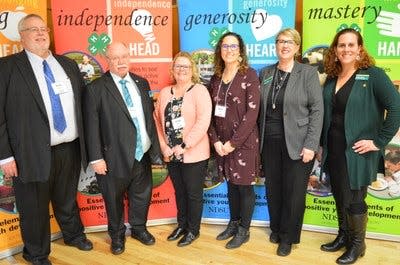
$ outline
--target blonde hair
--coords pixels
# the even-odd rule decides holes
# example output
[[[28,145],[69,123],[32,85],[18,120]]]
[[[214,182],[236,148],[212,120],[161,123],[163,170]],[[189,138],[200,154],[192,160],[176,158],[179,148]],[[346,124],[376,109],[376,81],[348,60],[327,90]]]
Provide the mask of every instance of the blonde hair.
[[[298,31],[294,29],[290,28],[285,28],[278,32],[278,33],[276,36],[275,41],[276,45],[278,41],[280,36],[285,35],[283,36],[287,36],[290,38],[299,46],[301,45],[301,37]],[[295,57],[299,56],[300,54],[299,50],[298,50],[295,55]]]
[[[195,82],[195,84],[200,82],[199,72],[197,66],[190,53],[183,51],[176,53],[171,66],[170,72],[172,79],[176,82],[173,75],[173,67],[175,64],[176,60],[180,57],[187,58],[190,62],[192,69],[192,77],[191,79],[194,84]]]

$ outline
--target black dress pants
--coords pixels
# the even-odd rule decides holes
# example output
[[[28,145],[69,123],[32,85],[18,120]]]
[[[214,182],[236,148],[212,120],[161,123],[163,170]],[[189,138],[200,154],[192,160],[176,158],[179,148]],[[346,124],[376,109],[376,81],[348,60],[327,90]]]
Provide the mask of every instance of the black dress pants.
[[[81,222],[77,205],[76,200],[77,189],[81,167],[79,143],[79,139],[75,141],[58,145],[51,148],[51,168],[49,179],[44,182],[33,182],[23,183],[19,177],[14,177],[13,182],[16,198],[16,202],[20,217],[20,224],[22,239],[24,243],[23,256],[26,260],[40,259],[47,258],[50,252],[50,230],[49,203],[51,201],[55,217],[60,227],[64,238],[64,242],[67,243],[87,237],[83,232],[84,228]]]
[[[231,183],[229,180],[227,183],[228,194],[228,198],[230,214],[230,221],[240,221],[240,226],[246,229],[249,229],[254,209],[255,203],[255,194],[253,185],[238,185]]]
[[[168,171],[172,181],[175,190],[175,194],[177,209],[177,216],[178,226],[187,230],[195,235],[199,233],[203,207],[203,187],[206,174],[208,159],[193,163],[189,163],[171,162],[167,164]]]
[[[135,230],[140,231],[145,229],[146,225],[152,190],[152,175],[150,158],[147,152],[140,161],[135,160],[132,170],[132,174],[128,176],[114,177],[107,175],[96,175],[100,190],[104,198],[108,220],[108,231],[112,240],[117,240],[124,236],[126,229],[124,222],[124,198],[126,193],[129,205],[128,210],[128,221],[134,231]]]
[[[289,156],[286,145],[285,139],[281,138],[267,138],[264,144],[262,154],[262,160],[265,179],[268,207],[270,219],[270,227],[273,233],[279,233],[280,241],[289,244],[296,244],[300,242],[300,238],[305,208],[305,201],[307,185],[314,161],[313,160],[307,163],[303,163],[302,160],[292,160]]]

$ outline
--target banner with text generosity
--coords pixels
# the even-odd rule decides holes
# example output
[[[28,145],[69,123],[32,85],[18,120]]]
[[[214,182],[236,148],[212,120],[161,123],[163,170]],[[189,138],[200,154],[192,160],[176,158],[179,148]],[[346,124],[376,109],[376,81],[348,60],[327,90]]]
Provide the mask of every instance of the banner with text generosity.
[[[400,84],[400,6],[399,0],[373,0],[351,1],[342,0],[328,1],[309,0],[304,2],[303,7],[303,61],[318,66],[319,76],[322,84],[326,78],[322,63],[324,53],[327,49],[338,29],[345,27],[355,27],[360,29],[364,40],[364,44],[370,55],[374,57],[378,66],[384,69],[398,89]],[[367,201],[369,209],[368,213],[369,217],[367,229],[367,236],[376,238],[400,241],[400,191],[400,134],[398,134],[385,149],[385,175],[379,173],[376,180],[368,189]],[[318,168],[310,178],[309,191],[307,198],[307,210],[304,219],[304,223],[316,229],[336,231],[337,221],[335,206],[329,187],[329,178],[320,175]]]
[[[18,31],[18,21],[28,14],[33,13],[40,15],[47,22],[47,4],[46,0],[39,0],[35,1],[27,0],[2,0],[0,7],[0,57],[11,55],[19,52],[23,49],[20,43],[20,37]],[[23,246],[19,226],[19,217],[15,202],[15,197],[12,185],[12,179],[4,176],[0,170],[0,259],[21,251]],[[50,211],[51,223],[51,229],[53,236],[57,235],[60,230],[54,217]]]
[[[82,1],[52,0],[52,12],[56,52],[68,56],[77,62],[85,79],[89,83],[107,70],[107,66],[104,55],[106,46],[114,40],[124,42],[130,50],[131,71],[147,79],[153,92],[154,100],[159,90],[170,83],[169,67],[172,60],[172,0],[144,1],[116,0],[92,0]],[[86,173],[82,171],[78,188],[78,203],[82,220],[86,228],[105,230],[107,223],[107,217],[104,202],[98,187],[94,172],[89,166]],[[176,210],[173,186],[165,168],[153,166],[153,192],[149,216],[149,223],[156,223],[165,222],[176,217]],[[127,207],[125,208],[125,216],[127,221]]]
[[[275,36],[281,29],[289,27],[293,28],[295,21],[295,0],[259,1],[248,0],[236,1],[232,0],[220,1],[210,0],[196,1],[178,0],[178,5],[180,36],[180,49],[191,52],[199,68],[201,81],[206,84],[213,74],[213,59],[215,46],[222,35],[227,31],[232,31],[241,35],[245,43],[250,65],[258,70],[267,65],[277,62],[275,46]],[[203,220],[211,222],[225,221],[229,219],[229,211],[226,182],[219,183],[213,164],[215,160],[211,159],[208,173],[206,177],[204,195]],[[269,219],[266,200],[264,184],[261,179],[254,187],[256,194],[256,205],[253,217],[254,222],[265,224]]]

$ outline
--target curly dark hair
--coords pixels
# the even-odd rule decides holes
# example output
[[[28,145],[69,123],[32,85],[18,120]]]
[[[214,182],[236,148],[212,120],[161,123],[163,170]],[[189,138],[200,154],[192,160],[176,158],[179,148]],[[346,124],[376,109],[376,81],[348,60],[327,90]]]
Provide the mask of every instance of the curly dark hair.
[[[223,34],[219,40],[216,46],[214,56],[215,75],[221,78],[225,67],[225,64],[221,56],[221,46],[225,37],[229,36],[233,36],[234,37],[238,40],[239,44],[240,56],[242,59],[239,64],[239,69],[238,71],[242,73],[246,71],[249,66],[248,64],[248,60],[246,52],[246,48],[243,40],[241,36],[238,34],[234,32],[228,32],[224,34]]]
[[[336,33],[336,34],[324,58],[324,65],[326,74],[330,77],[334,77],[338,76],[342,69],[341,63],[337,59],[335,52],[335,48],[337,47],[339,37],[344,34],[349,33],[355,34],[357,38],[357,43],[360,47],[360,55],[359,53],[360,59],[356,63],[357,70],[358,69],[366,68],[375,65],[375,61],[368,53],[363,44],[363,39],[360,33],[352,28],[346,28]]]

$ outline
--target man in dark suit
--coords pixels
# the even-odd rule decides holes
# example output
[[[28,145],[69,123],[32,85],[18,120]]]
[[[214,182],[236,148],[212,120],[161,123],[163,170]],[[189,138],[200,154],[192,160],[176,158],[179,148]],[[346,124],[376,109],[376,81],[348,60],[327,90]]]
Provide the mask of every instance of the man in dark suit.
[[[76,202],[76,194],[81,165],[87,166],[81,110],[81,95],[84,85],[78,67],[75,62],[65,57],[52,54],[49,49],[50,41],[48,28],[40,16],[31,14],[22,19],[18,25],[23,51],[0,59],[0,164],[5,176],[13,176],[17,208],[19,212],[21,232],[24,244],[23,257],[33,264],[51,264],[48,258],[50,251],[50,237],[49,202],[52,203],[54,213],[62,232],[65,244],[76,247],[81,250],[89,250],[93,248],[92,243],[86,238]]]
[[[126,191],[129,203],[128,221],[132,228],[131,236],[146,245],[151,245],[155,243],[155,239],[146,229],[147,216],[150,203],[152,188],[152,179],[151,164],[161,163],[160,149],[152,113],[154,108],[147,80],[141,77],[129,72],[129,50],[125,45],[119,42],[113,42],[107,49],[106,56],[109,67],[109,71],[89,85],[85,98],[84,118],[88,155],[90,163],[96,173],[97,180],[106,205],[108,220],[108,229],[111,240],[111,252],[116,255],[124,252],[125,244],[124,206],[123,201]]]

